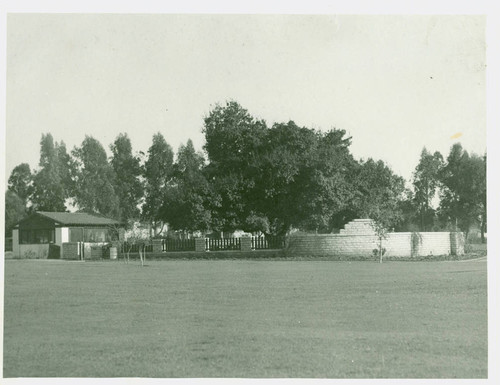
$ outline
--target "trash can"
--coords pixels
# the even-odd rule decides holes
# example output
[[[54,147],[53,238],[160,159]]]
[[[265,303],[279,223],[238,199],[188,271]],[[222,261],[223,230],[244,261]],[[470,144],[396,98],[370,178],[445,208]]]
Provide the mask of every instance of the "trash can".
[[[109,252],[110,259],[113,260],[117,259],[117,248],[115,247],[110,247]]]

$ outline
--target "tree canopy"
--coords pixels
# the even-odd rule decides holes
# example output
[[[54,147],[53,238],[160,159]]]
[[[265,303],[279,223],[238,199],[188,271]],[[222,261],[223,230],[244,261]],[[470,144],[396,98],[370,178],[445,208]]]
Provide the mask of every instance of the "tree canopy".
[[[442,218],[456,228],[458,228],[467,233],[473,223],[479,223],[484,233],[486,222],[487,203],[486,198],[487,193],[486,182],[486,156],[482,157],[474,154],[469,155],[467,151],[463,149],[459,142],[452,147],[444,165],[440,171],[440,178],[442,189],[440,199],[439,213]]]
[[[459,229],[467,233],[472,225],[479,225],[484,239],[487,224],[486,177],[486,157],[468,153],[459,143],[453,145],[446,159],[438,152],[430,153],[424,146],[409,186],[381,160],[356,160],[350,152],[351,139],[344,130],[334,128],[322,131],[298,125],[293,121],[275,123],[270,126],[263,120],[254,117],[234,100],[216,106],[203,118],[204,153],[195,150],[192,140],[179,147],[175,161],[173,151],[161,132],[155,133],[146,155],[134,153],[128,134],[120,133],[110,146],[111,154],[109,160],[103,146],[94,138],[86,136],[81,145],[68,154],[64,142],[55,142],[50,133],[41,135],[39,167],[33,170],[25,162],[16,166],[9,177],[6,198],[9,223],[31,210],[64,211],[69,208],[101,214],[130,222],[139,218],[149,224],[154,236],[163,230],[165,222],[174,230],[191,233],[199,231],[243,231],[282,235],[293,229],[322,233],[336,231],[354,218],[373,218],[381,232],[395,229],[406,231],[419,231]],[[436,207],[436,194],[440,205]]]
[[[91,136],[86,136],[81,145],[73,150],[73,154],[76,166],[75,183],[76,185],[75,200],[79,208],[84,211],[100,214],[114,218],[120,218],[120,210],[119,199],[116,193],[115,188],[116,179],[112,167],[108,162],[106,153],[101,143]]]
[[[163,228],[163,222],[161,212],[164,200],[165,191],[172,177],[173,171],[173,151],[170,145],[166,141],[161,133],[156,133],[153,137],[153,142],[147,153],[147,159],[143,167],[144,185],[145,200],[142,209],[142,218],[150,223],[155,234]]]
[[[35,174],[33,178],[33,192],[31,200],[35,209],[41,211],[66,211],[66,200],[68,197],[68,189],[65,188],[65,170],[64,163],[67,153],[63,143],[60,145],[54,141],[52,135],[49,133],[42,135],[40,146],[40,154],[39,169]]]
[[[421,154],[419,162],[413,174],[414,200],[417,207],[420,224],[420,228],[425,231],[433,227],[434,221],[434,210],[432,210],[431,203],[435,196],[437,188],[439,187],[439,174],[443,166],[443,157],[438,151],[431,155],[424,146]]]
[[[5,236],[8,237],[11,235],[12,228],[15,224],[21,220],[27,215],[25,203],[23,201],[15,192],[11,190],[7,190],[5,194]]]
[[[131,142],[127,134],[118,134],[118,136],[110,147],[112,154],[110,162],[114,172],[114,177],[115,183],[114,187],[120,209],[121,216],[121,220],[127,222],[132,219],[138,219],[140,214],[139,205],[144,193],[142,184],[140,178],[142,174],[139,157],[133,155]]]
[[[31,172],[30,167],[27,163],[21,163],[15,167],[12,171],[10,176],[8,180],[8,189],[16,194],[22,201],[25,206],[33,193],[33,176]]]
[[[178,151],[171,182],[165,189],[163,204],[161,210],[161,216],[162,220],[168,223],[173,230],[179,230],[191,233],[200,230],[206,231],[210,228],[211,218],[211,214],[207,207],[210,199],[210,191],[208,183],[203,173],[204,159],[202,154],[196,151],[191,140],[188,140],[187,145],[181,145]]]
[[[276,123],[269,129],[264,121],[253,118],[237,102],[229,102],[224,106],[218,106],[206,117],[204,130],[206,142],[205,147],[209,161],[207,168],[208,179],[213,186],[215,194],[212,226],[220,230],[232,230],[239,228],[249,231],[257,230],[279,234],[284,234],[294,227],[309,231],[329,232],[338,225],[343,214],[350,209],[353,214],[360,211],[360,207],[350,206],[355,200],[353,186],[360,181],[354,177],[359,168],[349,151],[351,140],[344,131],[335,129],[323,132],[299,126],[292,121],[285,123]],[[372,194],[374,186],[368,185],[365,192]],[[386,182],[392,184],[397,179],[393,178]],[[383,179],[377,178],[374,182],[379,183]]]

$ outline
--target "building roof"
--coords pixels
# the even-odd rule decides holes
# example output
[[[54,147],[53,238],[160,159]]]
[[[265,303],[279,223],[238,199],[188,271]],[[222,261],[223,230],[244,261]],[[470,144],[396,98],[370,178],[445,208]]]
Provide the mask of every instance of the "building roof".
[[[82,213],[55,212],[49,212],[39,211],[35,213],[37,214],[50,219],[56,222],[61,225],[122,225],[119,221],[94,214]]]

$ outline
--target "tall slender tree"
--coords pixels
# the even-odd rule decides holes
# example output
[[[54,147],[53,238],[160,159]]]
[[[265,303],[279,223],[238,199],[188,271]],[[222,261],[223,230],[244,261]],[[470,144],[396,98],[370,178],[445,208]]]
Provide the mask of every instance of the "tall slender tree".
[[[439,182],[439,175],[440,171],[443,166],[443,157],[438,151],[431,155],[424,146],[421,154],[419,162],[413,174],[414,199],[418,209],[418,214],[420,221],[420,227],[421,231],[429,230],[434,221],[434,210],[432,210],[431,204],[436,192]]]
[[[120,218],[120,213],[119,200],[114,188],[114,174],[113,169],[108,162],[106,153],[102,145],[97,140],[90,136],[86,136],[80,147],[76,147],[73,151],[76,167],[76,189],[75,200],[80,210],[104,215],[115,218]]]
[[[66,211],[66,206],[65,202],[68,195],[64,183],[61,171],[64,168],[61,166],[60,151],[59,146],[54,141],[52,136],[49,132],[48,134],[42,134],[40,153],[39,169],[35,174],[33,178],[33,189],[32,202],[35,209],[41,211]]]
[[[486,228],[486,156],[482,157],[474,154],[470,155],[463,148],[459,142],[452,146],[445,165],[442,169],[440,176],[442,187],[441,197],[439,210],[441,215],[450,222],[452,226],[463,231],[468,235],[471,225],[475,223],[480,224],[481,228]]]
[[[208,183],[203,173],[204,159],[202,154],[196,151],[191,140],[188,141],[186,145],[181,145],[178,151],[176,163],[175,163],[172,183],[166,188],[162,211],[162,218],[175,230],[181,230],[190,233],[200,230],[207,230],[210,226],[211,216],[210,212],[207,208],[207,203],[210,197],[210,191]]]
[[[64,190],[65,197],[70,198],[74,197],[76,185],[75,184],[76,167],[74,159],[71,156],[67,151],[66,144],[62,141],[58,143],[56,141],[56,146],[58,158],[59,173]]]
[[[133,155],[131,142],[127,134],[119,134],[118,136],[110,147],[112,154],[110,162],[115,174],[115,189],[119,202],[122,221],[128,221],[132,219],[138,219],[140,214],[139,205],[141,199],[143,195],[143,187],[140,180],[141,172],[140,161],[138,157]]]
[[[145,200],[142,209],[142,218],[150,223],[154,236],[162,231],[164,226],[162,218],[161,211],[163,205],[165,189],[172,177],[173,171],[173,151],[170,145],[166,141],[161,133],[158,133],[153,136],[153,142],[148,151],[147,159],[144,165],[143,172],[145,183]]]

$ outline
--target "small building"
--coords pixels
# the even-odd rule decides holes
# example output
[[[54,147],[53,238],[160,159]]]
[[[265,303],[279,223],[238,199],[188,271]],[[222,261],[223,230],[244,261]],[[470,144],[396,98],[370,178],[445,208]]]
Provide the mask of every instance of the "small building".
[[[47,258],[49,255],[49,249],[55,250],[59,253],[63,243],[72,242],[103,243],[110,242],[119,238],[120,229],[123,228],[123,224],[116,220],[93,214],[81,213],[53,212],[47,212],[39,211],[27,217],[15,225],[12,233],[13,255],[15,257]],[[52,257],[60,257],[60,253]],[[59,247],[50,247],[54,245]]]

